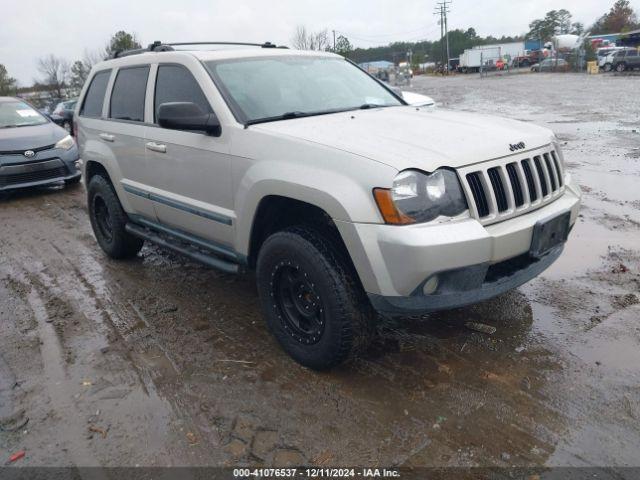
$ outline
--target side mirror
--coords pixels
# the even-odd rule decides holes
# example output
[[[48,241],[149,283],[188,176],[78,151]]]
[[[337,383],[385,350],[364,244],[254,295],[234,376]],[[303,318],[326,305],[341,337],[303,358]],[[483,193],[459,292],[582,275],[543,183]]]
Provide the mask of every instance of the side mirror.
[[[157,118],[158,124],[164,128],[177,130],[198,131],[202,131],[218,137],[221,133],[221,125],[215,114],[205,112],[196,104],[189,102],[170,102],[161,104],[158,109]]]

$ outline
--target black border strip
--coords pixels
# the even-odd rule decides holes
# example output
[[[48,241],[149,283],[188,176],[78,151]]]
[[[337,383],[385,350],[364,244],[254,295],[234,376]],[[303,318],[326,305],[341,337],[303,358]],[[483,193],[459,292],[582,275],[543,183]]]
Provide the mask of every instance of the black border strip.
[[[126,185],[123,185],[124,190],[134,195],[149,199],[149,200],[163,204],[207,219],[231,226],[233,223],[233,219],[223,215],[210,212],[200,209],[194,207],[153,193],[147,192],[137,188]]]

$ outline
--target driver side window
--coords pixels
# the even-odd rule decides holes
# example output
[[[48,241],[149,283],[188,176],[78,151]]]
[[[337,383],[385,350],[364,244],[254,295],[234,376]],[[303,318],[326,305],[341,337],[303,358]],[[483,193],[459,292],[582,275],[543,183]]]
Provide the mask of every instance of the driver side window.
[[[200,87],[194,77],[185,67],[178,65],[159,65],[156,80],[154,106],[154,122],[157,122],[158,109],[161,104],[171,102],[190,102],[199,106],[203,112],[210,113],[214,113]]]

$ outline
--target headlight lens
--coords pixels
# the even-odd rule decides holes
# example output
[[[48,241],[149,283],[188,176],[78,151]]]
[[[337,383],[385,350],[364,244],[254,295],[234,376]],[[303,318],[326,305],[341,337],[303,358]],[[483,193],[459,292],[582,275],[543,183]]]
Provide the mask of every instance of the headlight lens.
[[[54,148],[67,150],[71,149],[74,145],[75,143],[73,139],[70,135],[68,135],[62,139],[55,144]]]
[[[381,211],[387,223],[402,224],[427,222],[442,216],[454,217],[466,211],[468,207],[456,173],[445,169],[441,169],[429,174],[416,170],[407,170],[398,174],[394,180],[392,188],[389,194],[389,199],[396,211],[395,215],[385,215],[385,210],[389,210],[390,205],[381,205],[381,195],[379,189],[374,193]]]

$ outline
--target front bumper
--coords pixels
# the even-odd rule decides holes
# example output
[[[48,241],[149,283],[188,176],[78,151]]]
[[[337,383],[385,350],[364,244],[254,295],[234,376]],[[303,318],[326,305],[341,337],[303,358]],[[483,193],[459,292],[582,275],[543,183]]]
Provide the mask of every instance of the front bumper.
[[[68,150],[56,149],[49,149],[38,152],[34,158],[28,159],[21,155],[6,155],[0,156],[0,191],[4,191],[50,184],[63,181],[67,182],[75,180],[81,176],[81,171],[77,168],[78,150],[75,146]]]
[[[488,299],[526,283],[550,266],[561,254],[562,246],[536,260],[528,255],[531,246],[534,227],[540,221],[570,212],[570,226],[575,225],[580,205],[580,190],[568,181],[565,193],[553,202],[541,208],[496,224],[484,226],[473,218],[438,224],[423,224],[398,227],[389,225],[336,222],[349,251],[364,288],[376,309],[385,314],[422,313],[459,307]],[[422,287],[437,274],[439,287],[430,294],[425,294]]]

